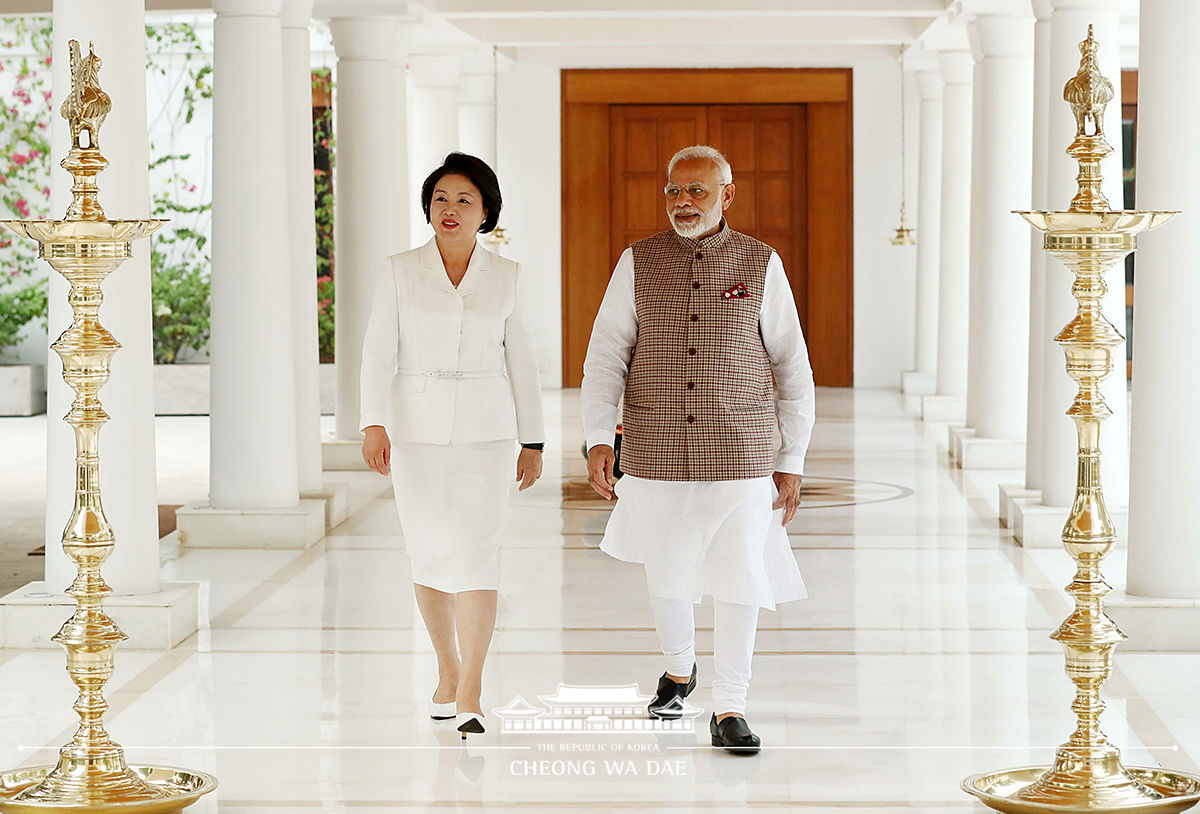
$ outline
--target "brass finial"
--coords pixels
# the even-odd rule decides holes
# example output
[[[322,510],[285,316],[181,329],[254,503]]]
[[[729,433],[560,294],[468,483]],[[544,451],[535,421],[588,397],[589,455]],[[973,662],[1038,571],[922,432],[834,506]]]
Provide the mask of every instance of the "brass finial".
[[[1104,138],[1103,119],[1105,107],[1115,97],[1112,83],[1100,73],[1097,57],[1099,47],[1094,37],[1093,27],[1089,25],[1087,38],[1079,46],[1082,56],[1077,74],[1066,83],[1063,93],[1064,100],[1070,104],[1076,123],[1076,135],[1067,152],[1079,162],[1078,192],[1069,208],[1074,211],[1110,211],[1109,203],[1101,191],[1102,179],[1099,162],[1114,151]],[[1095,132],[1087,135],[1087,123],[1090,118]]]
[[[69,40],[71,82],[71,90],[61,108],[61,115],[69,122],[71,134],[71,150],[61,164],[75,179],[72,189],[73,199],[66,213],[66,220],[104,220],[104,213],[97,199],[98,191],[94,177],[109,164],[100,153],[98,141],[99,130],[112,107],[110,97],[100,88],[98,74],[102,60],[95,54],[93,44],[89,42],[89,53],[86,59],[82,58],[78,40]]]

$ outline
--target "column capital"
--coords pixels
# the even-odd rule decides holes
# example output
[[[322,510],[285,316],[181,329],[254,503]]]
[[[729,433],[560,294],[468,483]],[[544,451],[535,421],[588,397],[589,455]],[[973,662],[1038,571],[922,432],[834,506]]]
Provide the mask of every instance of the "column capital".
[[[971,84],[973,77],[974,60],[970,51],[966,50],[947,50],[938,52],[939,66],[945,85]]]
[[[1050,0],[1051,12],[1066,11],[1085,11],[1119,13],[1119,0]]]
[[[212,0],[212,9],[217,17],[261,16],[279,16],[282,10],[283,0]]]
[[[974,16],[983,15],[989,15],[1024,16],[1032,13],[1031,0],[958,0],[952,11],[955,16],[963,16],[968,19]]]
[[[282,27],[292,29],[308,29],[312,18],[314,0],[283,0],[281,15]]]
[[[1032,8],[1038,22],[1044,22],[1049,21],[1052,11],[1052,7],[1051,0],[1032,0]]]
[[[968,37],[973,57],[977,61],[990,57],[1032,57],[1034,49],[1034,28],[1036,21],[1032,14],[1019,15],[981,14],[968,21]]]
[[[335,50],[339,60],[391,62],[396,46],[396,24],[394,20],[387,18],[361,17],[334,18],[329,22]]]

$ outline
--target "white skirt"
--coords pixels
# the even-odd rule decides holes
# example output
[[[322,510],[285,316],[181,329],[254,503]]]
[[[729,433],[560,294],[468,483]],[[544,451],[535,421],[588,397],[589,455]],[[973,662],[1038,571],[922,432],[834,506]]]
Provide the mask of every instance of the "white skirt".
[[[392,444],[391,471],[397,508],[415,583],[450,593],[472,590],[496,590],[503,520],[516,470],[517,444],[513,439],[472,443],[440,444],[401,442]]]
[[[772,477],[708,482],[648,480],[624,474],[614,488],[619,499],[608,521],[601,549],[617,559],[644,564],[649,589],[653,595],[696,603],[707,593],[724,602],[758,606],[774,611],[776,603],[806,598],[807,592],[782,522],[783,509],[770,509],[778,493]]]

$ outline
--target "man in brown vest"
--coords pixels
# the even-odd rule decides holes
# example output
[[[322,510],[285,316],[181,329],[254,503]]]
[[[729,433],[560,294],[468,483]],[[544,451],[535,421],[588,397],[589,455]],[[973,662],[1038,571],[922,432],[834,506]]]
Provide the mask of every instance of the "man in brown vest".
[[[761,743],[744,718],[758,610],[807,595],[785,531],[799,504],[802,467],[814,420],[814,384],[796,307],[779,257],[769,246],[729,228],[723,217],[735,194],[729,162],[713,147],[693,146],[676,153],[669,165],[664,198],[673,229],[637,242],[621,255],[597,315],[585,362],[581,398],[591,486],[606,498],[619,497],[600,548],[617,559],[644,564],[655,624],[667,664],[648,712],[659,719],[681,717],[685,698],[696,686],[693,604],[709,593],[714,598],[714,661],[712,743],[734,752],[756,754]],[[621,479],[614,478],[614,433],[623,396]],[[777,453],[773,437],[776,425],[783,441]]]

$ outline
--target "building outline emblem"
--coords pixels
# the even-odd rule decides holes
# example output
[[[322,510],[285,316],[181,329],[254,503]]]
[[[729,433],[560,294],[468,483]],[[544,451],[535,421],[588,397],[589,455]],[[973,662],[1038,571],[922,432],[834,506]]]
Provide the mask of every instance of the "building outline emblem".
[[[506,706],[493,708],[492,712],[501,720],[501,732],[514,734],[557,733],[618,734],[645,732],[695,732],[695,718],[702,713],[701,709],[684,704],[680,718],[663,719],[648,715],[646,708],[652,696],[642,695],[637,685],[572,685],[559,683],[554,693],[536,696],[544,707],[533,705],[517,694]]]

